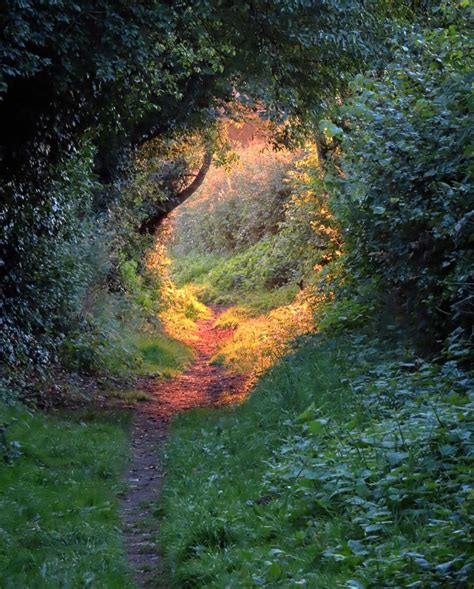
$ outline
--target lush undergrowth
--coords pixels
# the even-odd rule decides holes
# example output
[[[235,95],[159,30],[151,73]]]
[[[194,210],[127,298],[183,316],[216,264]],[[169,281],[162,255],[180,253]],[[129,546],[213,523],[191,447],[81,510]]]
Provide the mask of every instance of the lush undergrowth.
[[[298,286],[294,284],[286,284],[277,288],[266,287],[263,282],[255,279],[255,272],[261,262],[258,253],[253,252],[254,248],[250,248],[244,252],[236,255],[224,254],[211,254],[179,256],[173,258],[172,276],[177,285],[192,287],[200,299],[208,303],[231,305],[238,305],[246,308],[251,315],[259,315],[280,306],[291,303],[298,291]]]
[[[313,336],[262,379],[244,405],[215,412],[197,411],[179,417],[174,423],[166,449],[167,480],[162,497],[163,520],[161,538],[171,587],[297,587],[324,588],[345,587],[470,587],[474,579],[474,563],[469,541],[474,516],[470,469],[472,457],[473,384],[452,360],[440,365],[429,364],[400,347],[369,338],[343,335],[334,340]]]
[[[28,411],[24,406],[8,407],[0,406],[0,423],[9,425],[5,433],[1,433],[0,447],[5,463],[0,469],[0,587],[7,589],[31,588],[60,589],[80,587],[102,587],[122,589],[133,586],[127,572],[127,567],[121,540],[117,507],[117,497],[122,488],[121,476],[128,453],[128,436],[129,418],[124,414],[96,414],[85,412],[46,414]]]
[[[160,326],[150,329],[132,329],[122,328],[114,335],[120,343],[120,347],[115,343],[110,350],[104,349],[97,350],[97,344],[85,350],[75,350],[69,355],[68,364],[70,368],[80,374],[83,369],[85,374],[93,375],[103,391],[126,387],[132,384],[137,377],[150,375],[157,376],[172,377],[185,367],[193,357],[192,349],[177,338],[172,336],[164,326]],[[167,325],[172,331],[177,332],[176,319],[174,323],[169,321]],[[99,343],[99,348],[107,348],[108,339]],[[188,321],[192,328],[192,322]]]
[[[162,295],[164,303],[163,308],[159,316],[167,334],[175,340],[185,346],[191,344],[197,340],[197,321],[201,319],[205,319],[211,316],[209,309],[196,297],[196,288],[192,285],[187,285],[182,288],[177,288],[170,280],[162,291]]]
[[[320,170],[318,157],[313,148],[297,154],[272,151],[268,144],[258,143],[243,147],[238,151],[240,164],[229,170],[212,168],[202,187],[191,200],[178,209],[174,217],[174,234],[169,244],[172,261],[171,275],[178,286],[193,285],[199,296],[206,302],[244,306],[251,315],[256,316],[293,303],[297,294],[314,274],[314,267],[328,251],[333,234],[316,235],[314,223],[321,220],[319,197],[313,189],[308,199],[308,168],[314,166],[313,174],[318,175]]]

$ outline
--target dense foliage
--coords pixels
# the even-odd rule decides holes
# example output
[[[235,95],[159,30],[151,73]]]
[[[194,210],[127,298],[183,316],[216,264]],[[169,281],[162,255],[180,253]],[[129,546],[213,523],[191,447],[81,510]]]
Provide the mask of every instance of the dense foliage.
[[[459,14],[447,12],[445,27],[414,36],[410,45],[401,47],[381,77],[357,77],[353,85],[355,96],[340,114],[348,130],[343,139],[343,166],[345,177],[335,207],[344,228],[351,273],[366,280],[377,281],[381,290],[394,295],[395,308],[401,308],[429,336],[442,337],[455,328],[461,328],[469,337],[474,309],[473,273],[474,263],[473,235],[472,140],[474,128],[470,111],[470,88],[472,81],[472,40],[467,25],[470,15],[462,10]]]
[[[145,302],[139,291],[145,289],[147,280],[156,291],[156,279],[150,274],[140,277],[136,272],[145,241],[136,233],[137,207],[131,207],[131,192],[123,191],[115,197],[115,204],[102,212],[95,201],[101,195],[101,187],[92,171],[94,148],[86,142],[48,184],[47,193],[41,191],[41,205],[32,210],[27,199],[23,200],[23,206],[6,214],[15,216],[15,220],[5,225],[4,237],[10,245],[15,242],[18,249],[16,256],[8,260],[2,303],[3,318],[2,349],[10,366],[17,369],[28,367],[44,367],[61,358],[68,369],[89,372],[103,372],[108,360],[104,355],[115,356],[118,365],[121,357],[128,363],[116,327],[118,317],[131,316],[131,306],[136,313],[150,306],[151,301]],[[36,234],[35,223],[41,228]]]
[[[101,330],[78,310],[89,305],[91,292],[97,291],[114,303],[116,293],[126,291],[127,278],[119,281],[123,268],[130,279],[132,266],[141,270],[145,245],[135,232],[154,204],[168,193],[150,190],[146,207],[134,193],[137,172],[130,164],[131,152],[149,139],[206,128],[236,98],[249,105],[264,104],[269,116],[292,117],[296,125],[286,127],[285,136],[348,88],[349,75],[380,59],[386,50],[390,17],[412,15],[405,2],[378,1],[369,7],[357,0],[313,4],[297,2],[239,4],[204,0],[177,3],[112,0],[66,2],[35,0],[7,0],[0,10],[0,108],[2,181],[0,218],[4,229],[1,240],[2,290],[2,353],[10,367],[47,366],[56,361],[64,338],[79,338],[78,347],[107,348],[113,325]],[[134,280],[141,283],[143,276],[139,271]],[[133,193],[125,196],[127,182]]]
[[[266,144],[258,143],[239,150],[236,155],[239,159],[230,169],[222,168],[215,168],[208,174],[204,185],[192,200],[177,211],[174,232],[173,252],[178,256],[193,254],[220,253],[224,254],[241,251],[278,232],[278,224],[284,219],[284,206],[289,196],[289,191],[286,185],[288,173],[292,168],[292,155],[287,152],[272,152]]]

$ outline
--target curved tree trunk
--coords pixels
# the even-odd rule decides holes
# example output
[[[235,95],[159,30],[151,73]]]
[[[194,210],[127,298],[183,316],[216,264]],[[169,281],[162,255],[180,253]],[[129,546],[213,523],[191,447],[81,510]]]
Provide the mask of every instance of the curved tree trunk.
[[[140,228],[140,233],[154,234],[157,230],[164,219],[176,208],[196,192],[199,187],[201,186],[212,163],[213,151],[207,150],[205,154],[203,163],[199,171],[190,185],[180,192],[171,196],[165,201],[159,204],[155,214],[143,221]]]

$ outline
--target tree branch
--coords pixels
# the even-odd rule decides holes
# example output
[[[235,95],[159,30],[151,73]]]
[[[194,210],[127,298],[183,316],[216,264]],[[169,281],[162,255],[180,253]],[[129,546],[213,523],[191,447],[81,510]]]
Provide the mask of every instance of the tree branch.
[[[205,154],[202,166],[190,185],[177,194],[171,196],[165,201],[159,205],[155,214],[143,221],[140,227],[140,233],[154,234],[157,230],[164,219],[176,208],[184,202],[197,191],[202,184],[209,169],[212,163],[213,156],[213,152],[208,149]]]

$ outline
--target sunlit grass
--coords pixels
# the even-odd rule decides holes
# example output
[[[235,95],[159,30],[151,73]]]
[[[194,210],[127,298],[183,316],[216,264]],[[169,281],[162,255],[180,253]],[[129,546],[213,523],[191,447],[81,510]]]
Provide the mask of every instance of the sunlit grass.
[[[269,312],[276,308],[291,304],[299,292],[298,287],[294,285],[287,285],[279,288],[268,290],[260,289],[239,294],[236,298],[237,304],[244,305],[251,310],[252,314],[256,315]]]
[[[292,304],[279,307],[266,314],[250,317],[248,311],[240,307],[232,308],[221,316],[218,323],[236,327],[236,331],[230,339],[224,343],[213,358],[214,363],[225,365],[240,373],[262,373],[273,365],[286,353],[290,350],[292,340],[296,337],[309,332],[314,328],[313,312],[310,305],[303,300],[296,299]]]
[[[150,376],[158,376],[168,378],[174,377],[186,367],[194,357],[193,350],[185,344],[163,333],[158,335],[137,335],[135,338],[135,344],[143,359],[143,374]]]
[[[204,304],[197,299],[195,291],[191,285],[180,288],[176,288],[170,281],[162,290],[163,304],[163,310],[160,314],[160,319],[168,335],[176,340],[186,344],[191,344],[197,340],[197,330],[198,332],[197,320],[211,318],[211,312]]]
[[[175,304],[171,305],[165,314],[169,321],[167,331],[183,341],[192,342],[195,335],[195,326],[194,319],[197,297],[215,303],[233,305],[222,313],[215,323],[215,327],[236,329],[234,335],[225,342],[212,359],[213,364],[225,365],[237,372],[259,374],[265,371],[289,351],[293,339],[314,329],[314,302],[307,292],[300,291],[296,285],[289,284],[275,289],[256,289],[232,290],[230,279],[214,283],[213,278],[217,275],[226,276],[225,269],[234,258],[213,255],[205,256],[192,255],[174,260],[176,274],[181,284],[184,279],[196,280],[199,284],[187,284],[176,290],[179,295]],[[185,312],[189,305],[193,313]],[[201,308],[197,307],[197,313],[201,313]]]
[[[117,495],[122,489],[121,476],[128,454],[128,417],[123,414],[110,416],[90,413],[47,415],[40,413],[30,413],[23,407],[13,408],[0,407],[0,423],[8,423],[7,438],[10,445],[14,440],[20,444],[21,455],[10,464],[0,464],[0,586],[4,589],[59,589],[81,587],[98,587],[122,589],[134,586],[128,574],[119,528]]]
[[[214,323],[215,328],[232,328],[234,329],[253,316],[252,312],[250,308],[245,306],[232,306],[224,311],[217,319]]]
[[[198,320],[212,317],[212,313],[198,297],[200,287],[185,283],[178,283],[170,278],[170,270],[171,260],[168,253],[167,244],[172,229],[170,224],[165,222],[160,229],[160,236],[155,242],[154,247],[149,250],[147,257],[147,268],[158,275],[160,279],[159,293],[160,305],[158,318],[163,327],[166,334],[172,339],[186,345],[192,344],[197,340]],[[150,350],[149,357],[155,353]]]

